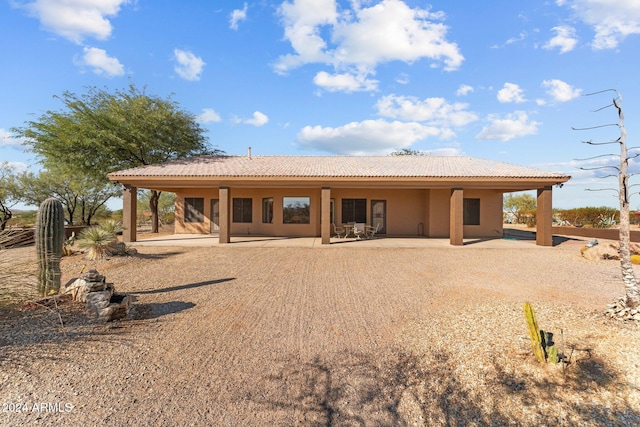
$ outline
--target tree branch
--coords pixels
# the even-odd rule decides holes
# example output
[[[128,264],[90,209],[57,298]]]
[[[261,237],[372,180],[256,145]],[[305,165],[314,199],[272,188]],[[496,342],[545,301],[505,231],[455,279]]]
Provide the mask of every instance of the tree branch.
[[[572,127],[572,130],[589,130],[606,127],[613,126],[620,126],[617,124],[608,124],[604,125],[601,125],[592,127],[582,128],[578,128]]]

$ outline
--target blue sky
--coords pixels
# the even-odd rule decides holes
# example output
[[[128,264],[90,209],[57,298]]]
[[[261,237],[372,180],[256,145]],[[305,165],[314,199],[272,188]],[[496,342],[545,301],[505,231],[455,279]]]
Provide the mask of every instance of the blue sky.
[[[573,180],[554,192],[554,207],[617,205],[615,193],[584,190],[617,186],[615,180],[597,178],[598,171],[585,171],[578,168],[610,164],[613,159],[575,160],[618,151],[618,146],[591,147],[579,141],[616,139],[619,133],[615,127],[585,132],[570,129],[618,122],[614,109],[591,112],[610,103],[614,93],[585,97],[587,93],[615,87],[622,95],[629,146],[640,145],[640,89],[638,79],[640,56],[640,3],[636,0],[477,1],[471,2],[392,0],[182,1],[154,0],[0,0],[0,57],[0,159],[21,168],[40,169],[36,159],[11,134],[10,129],[63,106],[54,96],[66,91],[82,94],[89,85],[121,90],[132,83],[164,98],[170,95],[184,109],[197,114],[213,145],[230,154],[244,154],[250,145],[254,155],[387,154],[399,148],[411,148],[437,155],[466,155],[572,174]],[[631,208],[640,210],[640,197],[633,198]]]

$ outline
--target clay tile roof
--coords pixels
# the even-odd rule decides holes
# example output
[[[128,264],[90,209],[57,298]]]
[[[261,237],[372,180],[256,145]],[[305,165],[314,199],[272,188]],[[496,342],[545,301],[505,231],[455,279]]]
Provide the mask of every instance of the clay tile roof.
[[[244,177],[248,178],[263,177],[332,177],[341,178],[391,177],[468,178],[531,178],[556,179],[563,182],[569,179],[568,175],[500,162],[464,156],[251,156],[200,156],[113,172],[108,176],[113,180],[126,178],[155,177]]]

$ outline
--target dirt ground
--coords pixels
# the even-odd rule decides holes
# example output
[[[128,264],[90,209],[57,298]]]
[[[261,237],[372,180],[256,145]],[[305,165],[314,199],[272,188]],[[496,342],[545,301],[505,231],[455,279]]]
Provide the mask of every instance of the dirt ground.
[[[500,249],[478,248],[336,248],[140,247],[138,255],[88,262],[80,254],[63,259],[63,283],[78,275],[83,266],[98,269],[118,290],[135,296],[134,308],[127,319],[107,324],[92,322],[77,303],[63,302],[58,309],[65,328],[61,327],[57,311],[32,304],[3,305],[0,321],[0,425],[179,425],[262,426],[266,425],[345,426],[445,425],[632,426],[640,425],[640,327],[607,319],[601,314],[605,306],[623,292],[618,262],[586,260],[579,255],[584,242],[570,240],[552,248]],[[540,328],[554,332],[555,342],[567,359],[567,364],[541,365],[533,357],[522,313],[523,301],[534,303]]]

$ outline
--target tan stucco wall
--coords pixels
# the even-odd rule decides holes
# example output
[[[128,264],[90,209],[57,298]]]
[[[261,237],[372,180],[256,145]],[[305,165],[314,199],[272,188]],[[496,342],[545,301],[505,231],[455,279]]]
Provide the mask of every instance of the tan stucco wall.
[[[320,189],[257,189],[231,188],[230,195],[230,205],[233,205],[232,198],[252,198],[252,223],[237,223],[231,222],[231,235],[300,236],[298,237],[315,236],[320,234],[319,218],[320,200]],[[209,233],[211,225],[211,199],[219,199],[218,188],[212,189],[188,189],[176,190],[176,212],[175,233]],[[310,197],[310,224],[283,224],[283,197]],[[205,218],[203,223],[184,223],[184,197],[204,197]],[[274,201],[273,223],[262,223],[262,198],[273,197]]]
[[[463,229],[464,238],[483,237],[497,237],[502,236],[502,222],[503,200],[502,192],[494,190],[463,190],[463,198],[480,198],[480,225],[474,226],[466,225]],[[429,205],[429,232],[428,236],[436,238],[445,238],[449,236],[449,208],[451,189],[430,189]]]
[[[449,202],[451,190],[447,189],[433,189],[429,191],[430,195],[429,200],[429,217],[428,215],[429,223],[428,232],[427,236],[431,237],[442,238],[449,237]]]
[[[502,192],[491,190],[464,190],[464,198],[480,198],[480,225],[476,226],[464,226],[464,234],[465,238],[470,237],[501,237],[503,232],[503,196]]]
[[[341,200],[345,198],[367,199],[367,224],[371,224],[371,200],[386,200],[386,233],[390,236],[423,236],[444,238],[449,236],[449,189],[339,189],[331,189],[331,197],[334,201],[335,223],[342,223]],[[230,198],[252,198],[252,223],[231,223],[231,235],[303,236],[320,236],[320,216],[321,188],[274,189],[264,188],[231,188]],[[219,197],[217,188],[210,189],[176,189],[176,212],[175,233],[210,233],[210,201]],[[464,226],[464,237],[486,237],[502,235],[502,193],[498,191],[484,190],[465,190],[464,198],[481,198],[480,226]],[[310,197],[311,224],[283,224],[282,215],[283,197]],[[183,223],[184,197],[204,197],[205,218],[203,223]],[[274,212],[272,224],[262,224],[262,198],[274,197]]]
[[[366,189],[332,189],[331,196],[335,201],[335,223],[343,223],[342,217],[342,199],[348,198],[359,199],[367,198],[367,224],[372,224],[371,211],[371,200],[386,200],[386,235],[394,235],[417,236],[419,228],[424,231],[425,225],[426,206],[428,190],[388,190]]]
[[[212,189],[182,189],[176,190],[175,199],[175,234],[194,233],[199,233],[208,234],[210,230],[210,199],[218,199],[218,188]],[[205,218],[203,223],[184,223],[184,197],[204,197]]]

